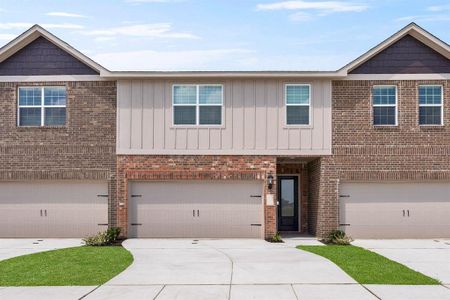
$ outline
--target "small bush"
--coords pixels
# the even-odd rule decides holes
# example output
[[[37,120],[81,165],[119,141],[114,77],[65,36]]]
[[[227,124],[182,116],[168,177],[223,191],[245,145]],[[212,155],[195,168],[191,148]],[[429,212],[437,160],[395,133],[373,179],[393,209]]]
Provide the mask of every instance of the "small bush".
[[[345,232],[341,230],[332,230],[328,235],[323,241],[327,244],[342,245],[350,245],[353,240],[351,237],[347,236]]]
[[[108,228],[108,230],[106,232],[107,238],[110,243],[112,243],[116,242],[120,234],[121,230],[121,228],[117,227],[110,227],[112,228]]]
[[[97,234],[93,236],[90,236],[82,240],[89,246],[105,246],[109,244],[107,235],[106,231],[104,232],[100,232]]]
[[[279,233],[277,232],[270,240],[270,242],[275,243],[283,243],[283,241]]]
[[[112,227],[103,232],[99,232],[98,234],[83,239],[84,242],[89,246],[104,246],[109,245],[115,242],[120,234],[120,228],[114,227]]]

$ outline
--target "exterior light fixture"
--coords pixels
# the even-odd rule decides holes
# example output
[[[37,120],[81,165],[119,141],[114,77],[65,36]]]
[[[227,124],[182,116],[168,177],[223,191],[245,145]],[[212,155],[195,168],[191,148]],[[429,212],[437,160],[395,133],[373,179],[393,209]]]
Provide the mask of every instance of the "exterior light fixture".
[[[272,174],[270,172],[269,175],[267,177],[268,189],[271,190],[272,190],[273,184],[273,180],[274,178]]]

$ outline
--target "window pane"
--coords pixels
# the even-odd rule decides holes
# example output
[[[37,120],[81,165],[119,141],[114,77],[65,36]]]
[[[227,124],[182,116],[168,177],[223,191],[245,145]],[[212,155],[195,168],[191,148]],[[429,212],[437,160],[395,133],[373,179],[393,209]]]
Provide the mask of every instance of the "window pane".
[[[173,98],[174,104],[196,104],[196,96],[197,90],[196,86],[174,86],[174,88],[173,92],[174,92]]]
[[[47,126],[54,126],[65,125],[66,117],[66,108],[45,108],[44,125]]]
[[[288,106],[286,107],[287,113],[287,124],[290,125],[308,125],[309,123],[309,106]]]
[[[441,107],[438,107],[429,106],[425,107],[420,107],[419,110],[419,124],[422,125],[441,125]]]
[[[200,109],[200,118],[199,123],[202,125],[220,125],[221,123],[222,116],[221,115],[222,107],[220,106],[200,106],[199,111]]]
[[[66,91],[65,87],[47,87],[45,88],[44,89],[44,104],[47,105],[66,105]]]
[[[384,104],[390,104],[395,105],[396,103],[396,87],[373,87],[373,104],[377,105]]]
[[[37,105],[37,106],[41,105],[41,88],[37,87],[28,87],[24,88],[19,88],[19,105]]]
[[[41,108],[20,108],[19,111],[19,126],[40,126],[41,124]]]
[[[222,104],[222,86],[199,86],[199,103],[202,104]]]
[[[441,87],[437,86],[420,86],[419,89],[419,103],[422,104],[441,104],[442,100],[442,94],[441,96],[442,91]]]
[[[196,107],[194,106],[175,106],[173,107],[174,111],[174,124],[177,125],[195,125],[196,123]]]
[[[396,125],[395,118],[396,111],[395,107],[374,107],[374,125]]]
[[[289,104],[309,104],[309,100],[310,94],[309,86],[304,85],[306,86],[287,85],[286,88],[286,103]]]

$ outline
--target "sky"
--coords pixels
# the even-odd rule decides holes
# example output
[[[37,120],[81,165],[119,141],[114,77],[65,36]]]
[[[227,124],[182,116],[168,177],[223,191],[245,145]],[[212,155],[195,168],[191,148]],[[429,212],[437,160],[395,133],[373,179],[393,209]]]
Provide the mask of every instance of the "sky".
[[[306,0],[302,1],[254,0],[89,0],[0,0],[0,45],[4,45],[34,24],[39,24],[80,51],[110,70],[145,70],[150,71],[171,70],[294,70],[303,71],[336,70],[359,56],[411,22],[415,22],[444,41],[450,44],[450,2],[446,0],[382,0],[322,1]]]

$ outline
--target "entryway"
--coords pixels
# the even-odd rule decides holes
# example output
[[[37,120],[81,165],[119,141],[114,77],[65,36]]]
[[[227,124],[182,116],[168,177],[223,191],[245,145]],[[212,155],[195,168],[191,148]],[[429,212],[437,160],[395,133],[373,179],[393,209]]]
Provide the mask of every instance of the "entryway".
[[[279,201],[278,210],[278,231],[299,231],[299,218],[298,193],[299,189],[298,184],[298,176],[278,176],[278,197]]]

